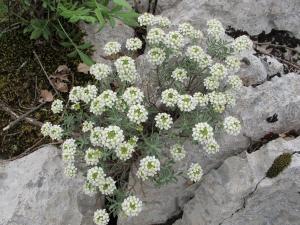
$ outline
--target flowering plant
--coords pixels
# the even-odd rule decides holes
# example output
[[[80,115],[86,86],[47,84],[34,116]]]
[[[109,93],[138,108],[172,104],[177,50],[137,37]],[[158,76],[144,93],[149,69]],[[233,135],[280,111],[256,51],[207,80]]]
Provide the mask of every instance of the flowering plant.
[[[106,197],[110,204],[108,211],[104,209],[97,210],[94,215],[94,223],[101,225],[107,225],[110,212],[118,214],[120,210],[128,216],[136,216],[142,209],[142,201],[130,193],[127,180],[133,164],[138,161],[136,176],[142,181],[152,181],[158,186],[175,181],[177,176],[185,176],[193,182],[197,182],[201,179],[203,172],[201,166],[197,163],[191,163],[189,169],[184,173],[176,171],[175,163],[185,158],[186,150],[178,137],[192,138],[196,143],[200,143],[208,154],[213,154],[219,151],[220,147],[214,137],[214,133],[223,129],[230,135],[238,135],[242,126],[238,119],[231,116],[226,117],[223,121],[222,114],[226,107],[232,107],[235,103],[234,92],[242,86],[240,78],[235,74],[240,68],[239,52],[252,48],[252,43],[246,36],[242,36],[232,41],[227,41],[225,37],[225,31],[221,23],[215,19],[208,21],[207,37],[205,40],[203,33],[188,23],[179,24],[177,31],[170,31],[171,22],[166,18],[145,13],[138,18],[139,24],[148,28],[148,32],[146,37],[147,51],[146,56],[152,68],[147,76],[150,80],[156,97],[150,97],[143,87],[137,85],[140,78],[135,61],[132,57],[119,54],[122,47],[119,43],[111,41],[104,46],[105,54],[113,56],[114,66],[98,63],[91,66],[90,73],[95,77],[95,84],[90,84],[85,87],[73,87],[69,95],[68,105],[64,108],[60,99],[53,102],[52,109],[55,114],[64,111],[64,118],[62,126],[54,125],[47,122],[42,128],[42,133],[58,140],[64,139],[62,146],[62,156],[66,165],[65,174],[73,178],[77,172],[76,162],[83,158],[86,164],[85,169],[87,178],[84,189],[87,194],[93,194],[99,191]],[[126,45],[129,55],[133,52],[142,48],[143,44],[137,37],[126,40]],[[177,143],[170,147],[169,154],[162,153],[162,139],[170,138]]]

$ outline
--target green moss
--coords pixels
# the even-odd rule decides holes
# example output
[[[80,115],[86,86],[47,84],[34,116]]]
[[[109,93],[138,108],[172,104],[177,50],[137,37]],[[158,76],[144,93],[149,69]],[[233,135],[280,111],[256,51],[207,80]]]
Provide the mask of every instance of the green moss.
[[[58,44],[54,40],[52,43],[41,41],[30,40],[27,36],[23,34],[22,29],[5,33],[0,39],[0,99],[12,108],[15,112],[24,113],[34,106],[38,104],[40,90],[53,90],[49,83],[40,66],[34,56],[33,51],[35,51],[39,57],[48,74],[51,75],[57,68],[60,65],[66,64],[72,71],[74,75],[74,85],[83,85],[91,80],[90,76],[75,72],[79,60],[66,57],[68,50]],[[29,124],[24,121],[17,126],[11,129],[7,132],[2,132],[2,128],[6,126],[11,120],[10,116],[0,110],[0,158],[9,158],[17,155],[29,148],[41,138],[40,129]],[[47,106],[43,107],[30,116],[42,122],[47,121],[57,122],[59,116],[54,116],[50,111],[50,103]],[[5,24],[1,23],[0,30],[4,28]],[[63,97],[67,97],[66,93]]]
[[[292,158],[292,154],[288,153],[283,153],[275,159],[272,165],[268,170],[266,174],[266,177],[271,178],[273,178],[277,176],[287,167],[288,167],[291,162]]]

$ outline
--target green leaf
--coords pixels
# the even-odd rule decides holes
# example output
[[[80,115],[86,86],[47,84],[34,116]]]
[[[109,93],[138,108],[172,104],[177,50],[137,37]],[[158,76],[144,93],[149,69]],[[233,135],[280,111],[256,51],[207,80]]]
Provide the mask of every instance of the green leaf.
[[[138,19],[139,14],[132,11],[133,12],[120,12],[114,13],[115,17],[119,18],[121,20],[126,24],[129,26],[135,27],[138,26],[137,17]]]
[[[96,63],[87,55],[83,52],[81,50],[77,49],[78,55],[79,53],[80,58],[83,62],[84,63],[90,66]]]
[[[67,54],[68,57],[73,58],[77,56],[78,52],[75,50]]]
[[[61,45],[66,48],[72,47],[74,45],[72,43],[68,42],[60,42],[60,46]]]
[[[83,50],[90,48],[93,46],[92,44],[88,42],[84,42],[84,43],[78,46],[77,45],[78,49]]]
[[[59,14],[63,17],[69,20],[70,23],[76,23],[80,21],[89,22],[87,23],[92,23],[96,22],[96,18],[90,15],[91,11],[91,9],[83,7],[76,8],[76,7],[77,6],[73,5],[69,8],[68,8],[61,4],[59,4],[58,9]]]
[[[101,11],[98,9],[97,9],[94,11],[100,25],[99,30],[100,30],[104,27],[106,22],[105,21],[104,17],[102,15]]]
[[[25,34],[27,32],[31,32],[30,40],[31,39],[37,39],[41,37],[44,37],[44,39],[48,40],[51,34],[51,33],[48,26],[48,22],[49,21],[45,20],[34,19],[30,21],[30,26],[24,29]]]
[[[131,5],[125,0],[113,0],[114,3],[128,9],[132,9]]]

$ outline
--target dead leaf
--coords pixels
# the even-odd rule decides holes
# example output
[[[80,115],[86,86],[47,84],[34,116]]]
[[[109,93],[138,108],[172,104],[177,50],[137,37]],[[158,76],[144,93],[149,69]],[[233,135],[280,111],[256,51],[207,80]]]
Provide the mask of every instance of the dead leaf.
[[[59,81],[55,82],[54,81],[54,85],[58,91],[65,93],[68,92],[69,89],[67,83]]]
[[[54,100],[54,97],[51,91],[45,90],[41,90],[40,97],[41,97],[40,101],[51,102]]]
[[[70,70],[67,65],[59,65],[55,72],[55,74],[60,73],[69,73]]]
[[[88,74],[89,72],[90,67],[87,65],[83,63],[79,63],[77,67],[77,71],[85,74]]]
[[[71,71],[68,67],[67,65],[59,65],[57,69],[55,71],[50,77],[51,81],[57,90],[64,93],[69,91],[69,89],[68,85],[70,82],[69,78],[71,75]]]

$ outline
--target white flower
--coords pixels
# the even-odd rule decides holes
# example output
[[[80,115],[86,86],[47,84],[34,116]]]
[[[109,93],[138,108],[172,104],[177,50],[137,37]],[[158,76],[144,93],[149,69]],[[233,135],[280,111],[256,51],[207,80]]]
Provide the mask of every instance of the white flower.
[[[127,56],[123,56],[123,57],[118,58],[115,63],[114,62],[118,75],[122,82],[127,82],[125,81],[132,83],[136,80],[137,76],[137,73],[134,60],[131,58]]]
[[[165,38],[165,33],[162,29],[158,28],[152,28],[152,30],[151,28],[147,34],[146,38],[150,45],[156,45],[162,43],[163,43],[163,42]]]
[[[186,94],[184,95],[180,95],[178,98],[178,100],[177,105],[180,110],[185,112],[189,112],[195,109],[197,105],[197,101],[193,98],[194,97]]]
[[[113,193],[116,189],[115,181],[110,177],[108,177],[104,179],[100,182],[99,188],[100,192],[104,195],[112,195]]]
[[[136,87],[128,87],[123,94],[122,97],[127,104],[128,105],[140,104],[143,100],[144,96],[143,92],[138,88]]]
[[[143,105],[137,104],[135,105],[131,105],[129,109],[127,115],[130,121],[134,123],[139,124],[146,121],[148,117],[148,113],[146,109]]]
[[[94,212],[94,216],[93,220],[95,224],[100,225],[107,225],[109,222],[109,215],[106,211],[105,209],[99,209]]]
[[[114,149],[118,147],[124,140],[124,136],[123,131],[120,127],[113,125],[111,125],[103,129],[102,133],[101,142],[102,146],[103,146],[109,149]]]
[[[219,147],[220,148],[218,144],[215,139],[211,138],[213,139],[211,139],[206,143],[205,143],[204,147],[205,151],[209,154],[214,154],[219,151]]]
[[[82,131],[85,132],[91,131],[93,128],[95,123],[91,121],[84,121],[82,125]]]
[[[137,172],[137,176],[143,180],[147,180],[149,177],[153,177],[159,172],[160,168],[160,161],[153,156],[146,156],[145,158],[141,159],[138,171]]]
[[[58,113],[62,112],[63,108],[63,101],[62,101],[58,99],[52,102],[54,103],[51,104],[51,108],[52,112],[56,114],[57,113]]]
[[[142,41],[138,38],[129,38],[131,39],[127,39],[126,44],[126,48],[131,51],[135,51],[142,48]]]
[[[204,95],[204,94],[200,92],[196,92],[193,96],[197,103],[200,107],[204,107],[208,105],[207,104],[209,103],[209,100],[208,95]]]
[[[138,17],[138,22],[140,25],[141,26],[147,26],[151,25],[155,22],[155,18],[152,14],[146,13],[143,14]]]
[[[206,89],[209,90],[215,90],[219,88],[220,83],[218,79],[219,78],[217,78],[213,76],[209,76],[205,78],[203,83]]]
[[[82,92],[83,90],[83,88],[79,86],[74,86],[71,90],[69,94],[69,100],[74,103],[78,103],[76,102],[80,101]]]
[[[229,116],[225,118],[224,123],[223,125],[225,130],[228,134],[236,136],[240,133],[241,127],[240,121],[234,117],[230,116]]]
[[[225,30],[222,24],[219,20],[215,19],[212,19],[207,22],[208,29],[207,31],[209,36],[211,36],[213,38],[218,40],[218,39],[222,38],[225,34]]]
[[[119,53],[121,49],[121,44],[117,42],[109,42],[105,44],[104,49],[104,53],[107,55],[111,55]]]
[[[115,108],[119,111],[121,112],[125,112],[127,108],[127,104],[122,97],[119,97],[116,102],[115,104]]]
[[[117,100],[117,96],[116,93],[111,90],[105,90],[97,97],[92,100],[90,107],[90,112],[94,113],[96,115],[100,115],[104,112],[106,107],[108,108],[112,108],[115,104]]]
[[[171,21],[166,17],[160,16],[155,16],[155,17],[153,21],[153,25],[157,25],[163,28],[167,28],[171,25]]]
[[[210,69],[210,72],[212,76],[213,77],[219,79],[221,79],[225,77],[227,73],[227,70],[225,66],[219,63],[214,64]]]
[[[77,146],[74,139],[71,138],[64,141],[61,147],[62,151],[62,157],[63,161],[68,162],[74,162],[75,158],[75,157]]]
[[[94,85],[87,85],[86,87],[82,89],[81,95],[80,98],[83,102],[88,103],[92,100],[97,96],[97,91],[98,93],[97,87]]]
[[[179,32],[183,35],[189,38],[194,39],[199,39],[203,38],[203,33],[199,30],[194,29],[194,27],[189,23],[183,23],[178,26],[178,28]]]
[[[226,67],[230,70],[234,72],[238,71],[240,68],[240,63],[241,65],[239,58],[238,58],[234,56],[228,56],[225,61]]]
[[[243,85],[242,81],[239,76],[235,75],[231,75],[233,76],[229,76],[228,79],[228,83],[231,87],[231,88],[235,90],[239,90]]]
[[[102,141],[101,140],[101,139],[103,135],[103,128],[97,127],[96,127],[91,130],[90,139],[92,145],[95,146],[101,146]]]
[[[210,56],[205,53],[201,47],[195,45],[193,46],[189,46],[186,51],[186,56],[191,60],[197,63],[200,68],[204,68],[208,66],[212,63],[212,60]]]
[[[137,145],[138,139],[138,137],[135,136],[131,137],[128,141],[128,143],[134,147],[134,149]]]
[[[86,181],[85,182],[83,186],[83,190],[86,195],[92,196],[96,194],[97,193],[97,189],[96,186],[92,185],[90,182]]]
[[[130,143],[126,142],[123,142],[123,143],[119,145],[115,151],[116,151],[116,154],[119,159],[124,161],[127,160],[132,157],[132,153],[136,150],[134,150],[134,145]]]
[[[201,122],[201,123],[196,124],[194,128],[192,130],[193,133],[192,134],[193,140],[197,141],[203,144],[208,142],[209,140],[213,138],[214,132],[213,134],[213,129],[209,124],[205,122]]]
[[[99,186],[101,183],[105,178],[105,174],[102,168],[100,167],[93,167],[89,169],[88,169],[87,173],[87,177],[88,183],[89,181],[92,185],[96,186]]]
[[[212,92],[208,94],[210,103],[212,104],[213,108],[216,112],[222,113],[225,109],[225,107],[227,103],[227,98],[225,94],[226,93],[218,92]]]
[[[47,137],[45,136],[49,136],[52,125],[50,122],[46,122],[42,125],[41,129],[41,133],[43,134],[43,136]]]
[[[93,65],[90,68],[90,73],[96,78],[94,79],[101,80],[102,80],[108,77],[108,75],[112,73],[112,71],[111,67],[105,64],[99,63],[97,63]]]
[[[253,45],[253,43],[249,38],[248,36],[244,35],[241,36],[235,39],[235,41],[233,43],[233,47],[234,51],[238,53],[244,51],[244,50],[248,50],[252,49]]]
[[[129,196],[123,201],[121,205],[122,209],[122,210],[126,215],[131,217],[132,216],[137,216],[142,210],[142,201],[136,197],[134,196]]]
[[[167,47],[172,49],[173,50],[178,50],[182,47],[184,46],[184,37],[177,31],[170,31],[166,36],[164,42]]]
[[[177,91],[177,90],[171,88],[169,89],[168,89],[162,92],[162,103],[169,107],[171,107],[175,106],[178,100],[179,95]]]
[[[171,126],[173,123],[172,117],[169,114],[165,113],[159,113],[155,116],[156,126],[157,127],[162,130],[167,130],[171,128]]]
[[[185,158],[186,154],[186,152],[183,145],[176,144],[174,145],[170,148],[170,152],[172,157],[175,161],[179,161]]]
[[[63,129],[59,126],[61,125],[52,125],[49,131],[49,135],[52,140],[61,140],[63,135]]]
[[[197,182],[201,180],[203,173],[202,169],[200,165],[201,164],[196,163],[192,163],[188,170],[188,173],[187,174],[190,180],[194,182]]]
[[[99,161],[99,160],[102,156],[102,153],[100,149],[98,149],[88,148],[86,152],[85,153],[85,160],[87,165],[97,165]]]
[[[159,48],[152,48],[149,52],[148,50],[147,56],[148,60],[153,64],[158,66],[159,65],[160,65],[165,61],[166,57],[166,55],[163,49]]]
[[[185,69],[181,68],[176,68],[172,73],[171,77],[177,81],[178,81],[182,82],[188,78],[187,75],[187,71]]]
[[[227,104],[226,102],[226,106],[235,106],[236,102],[235,96],[233,94],[230,90],[228,90],[224,92]]]
[[[73,163],[68,163],[66,167],[64,169],[64,174],[69,177],[72,178],[74,178],[75,177],[77,173],[77,169]]]

